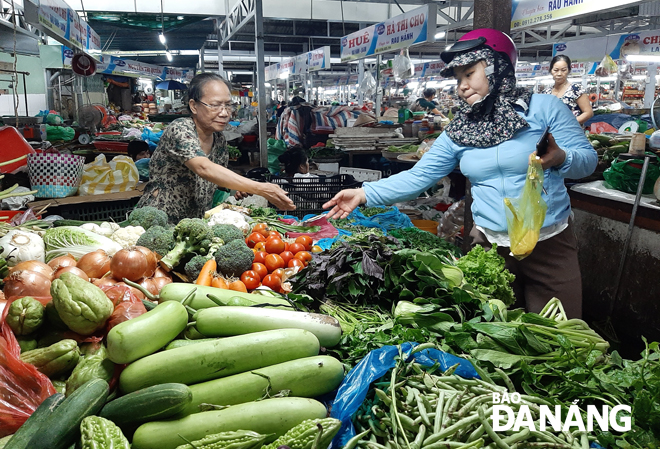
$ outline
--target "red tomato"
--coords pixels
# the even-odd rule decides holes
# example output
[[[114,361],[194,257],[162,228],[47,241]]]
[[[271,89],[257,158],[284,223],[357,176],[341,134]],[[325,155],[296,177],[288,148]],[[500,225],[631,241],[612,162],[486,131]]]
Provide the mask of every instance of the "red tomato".
[[[312,256],[309,252],[305,251],[301,251],[301,252],[296,253],[294,257],[301,260],[307,264],[308,262],[312,260]]]
[[[302,244],[298,243],[293,243],[289,245],[288,251],[290,251],[294,254],[297,254],[298,252],[305,251],[305,247]]]
[[[284,268],[280,268],[275,270],[270,274],[272,274],[281,278],[282,280],[284,276]]]
[[[258,263],[263,264],[265,263],[265,259],[268,254],[264,251],[257,251],[255,254],[254,258],[253,263]]]
[[[260,242],[256,244],[253,249],[257,251],[258,252],[265,252],[265,242]]]
[[[282,238],[282,235],[277,231],[272,230],[274,231],[268,231],[268,238],[274,237],[280,239]]]
[[[257,288],[260,283],[260,278],[258,274],[253,270],[248,270],[241,275],[241,280],[245,285],[248,290],[252,290]]]
[[[262,234],[264,237],[268,237],[268,228],[266,224],[264,223],[259,223],[253,227],[252,232],[256,232]]]
[[[275,275],[270,274],[266,276],[263,280],[262,285],[266,286],[270,288],[275,291],[279,291],[281,287],[281,282],[282,284],[281,278]]]
[[[267,253],[272,254],[279,254],[285,251],[285,247],[284,243],[281,239],[277,238],[269,238],[265,243],[265,248]]]
[[[268,271],[265,265],[261,262],[256,262],[252,264],[252,271],[256,272],[259,276],[260,279],[263,279],[268,273]]]
[[[264,242],[266,240],[264,236],[261,234],[257,232],[252,232],[246,239],[246,243],[250,248],[254,248],[256,244],[260,242]]]
[[[298,243],[302,244],[305,248],[305,250],[310,251],[313,245],[313,239],[308,236],[304,235],[297,238],[296,238],[295,242]]]
[[[294,258],[294,254],[292,252],[288,251],[284,251],[279,254],[287,265],[290,259]]]
[[[285,251],[288,251],[289,249],[289,245],[291,245],[287,242],[285,242]]]
[[[275,270],[279,268],[283,268],[285,266],[284,261],[279,254],[269,254],[265,260],[265,265],[269,272],[271,273]]]
[[[304,268],[305,266],[304,262],[294,257],[295,258],[290,259],[287,266],[289,268],[300,267]]]

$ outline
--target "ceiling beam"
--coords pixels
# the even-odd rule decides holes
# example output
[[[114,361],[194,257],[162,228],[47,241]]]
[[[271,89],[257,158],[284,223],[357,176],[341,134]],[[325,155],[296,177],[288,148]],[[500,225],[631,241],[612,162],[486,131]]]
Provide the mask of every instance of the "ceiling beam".
[[[255,0],[239,0],[225,19],[219,26],[219,30],[218,31],[222,41],[221,45],[225,45],[232,37],[237,32],[242,28],[250,21],[254,18],[256,11],[256,4]]]

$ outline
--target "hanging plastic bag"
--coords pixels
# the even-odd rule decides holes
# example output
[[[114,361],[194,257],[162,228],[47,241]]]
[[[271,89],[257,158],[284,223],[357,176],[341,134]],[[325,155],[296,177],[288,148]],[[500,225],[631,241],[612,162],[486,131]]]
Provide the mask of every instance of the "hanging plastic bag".
[[[632,159],[623,161],[617,160],[603,173],[604,180],[615,189],[628,193],[636,194],[641,175],[642,167],[644,162],[643,159]],[[660,158],[655,158],[650,159],[642,194],[652,194],[654,190],[654,186],[656,182],[660,177]]]
[[[613,59],[609,55],[605,55],[602,60],[598,68],[596,69],[595,74],[596,76],[603,77],[609,76],[616,73],[618,69],[616,64]]]
[[[20,347],[11,329],[5,320],[10,304],[17,296],[9,300],[4,308],[0,322],[0,392],[0,437],[12,434],[19,428],[45,399],[56,392],[49,378],[40,372],[32,365],[20,360]],[[43,302],[47,302],[51,298],[36,298]]]
[[[530,255],[537,243],[547,210],[547,206],[541,195],[543,188],[544,173],[539,159],[533,156],[530,161],[525,182],[521,196],[515,199],[509,198],[504,199],[507,217],[508,233],[511,245],[511,253],[516,259],[521,260]]]
[[[376,92],[377,85],[376,81],[371,73],[372,72],[367,71],[363,76],[363,78],[359,86],[360,91],[366,96],[373,96]]]
[[[85,164],[82,182],[79,188],[79,195],[91,195],[112,193],[133,190],[137,184],[139,179],[139,173],[134,161],[129,156],[115,156],[108,164],[105,155],[101,154],[96,157],[95,161],[89,164]]]
[[[396,55],[394,59],[392,67],[392,71],[396,81],[407,79],[412,77],[414,73],[414,65],[410,59],[407,47],[406,49],[401,50],[400,54]]]

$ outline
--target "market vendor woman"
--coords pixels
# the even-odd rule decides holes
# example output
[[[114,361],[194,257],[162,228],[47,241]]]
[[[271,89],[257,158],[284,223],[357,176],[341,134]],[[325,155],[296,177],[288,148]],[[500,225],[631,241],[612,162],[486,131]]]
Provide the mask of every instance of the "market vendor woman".
[[[242,192],[261,195],[278,208],[284,210],[293,210],[295,207],[285,191],[275,184],[257,182],[241,176],[226,168],[229,158],[224,137],[222,133],[235,109],[231,101],[230,88],[223,78],[213,73],[203,73],[193,77],[188,90],[188,106],[191,116],[174,120],[165,130],[150,161],[150,179],[136,207],[153,206],[166,212],[171,223],[176,223],[185,218],[201,218],[206,210],[211,208],[213,195],[217,187],[221,187]]]

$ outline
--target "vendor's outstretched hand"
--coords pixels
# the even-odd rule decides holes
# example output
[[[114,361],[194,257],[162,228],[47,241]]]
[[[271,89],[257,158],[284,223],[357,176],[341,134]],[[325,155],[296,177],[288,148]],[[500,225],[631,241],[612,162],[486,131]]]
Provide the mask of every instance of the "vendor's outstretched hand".
[[[548,146],[546,154],[540,158],[541,165],[544,170],[549,168],[558,166],[564,163],[566,156],[565,150],[560,149],[552,135],[553,134],[548,134]]]
[[[366,196],[363,188],[357,189],[349,189],[340,191],[336,196],[322,206],[325,209],[332,208],[326,216],[326,218],[338,218],[342,219],[347,217],[353,210],[361,204],[366,203]]]
[[[288,196],[288,192],[285,191],[276,184],[268,183],[264,183],[260,186],[262,191],[256,193],[264,197],[278,209],[281,210],[295,210],[295,206],[293,202]]]
[[[247,198],[252,194],[249,193],[240,191],[236,191],[234,196],[236,200],[241,200]]]

